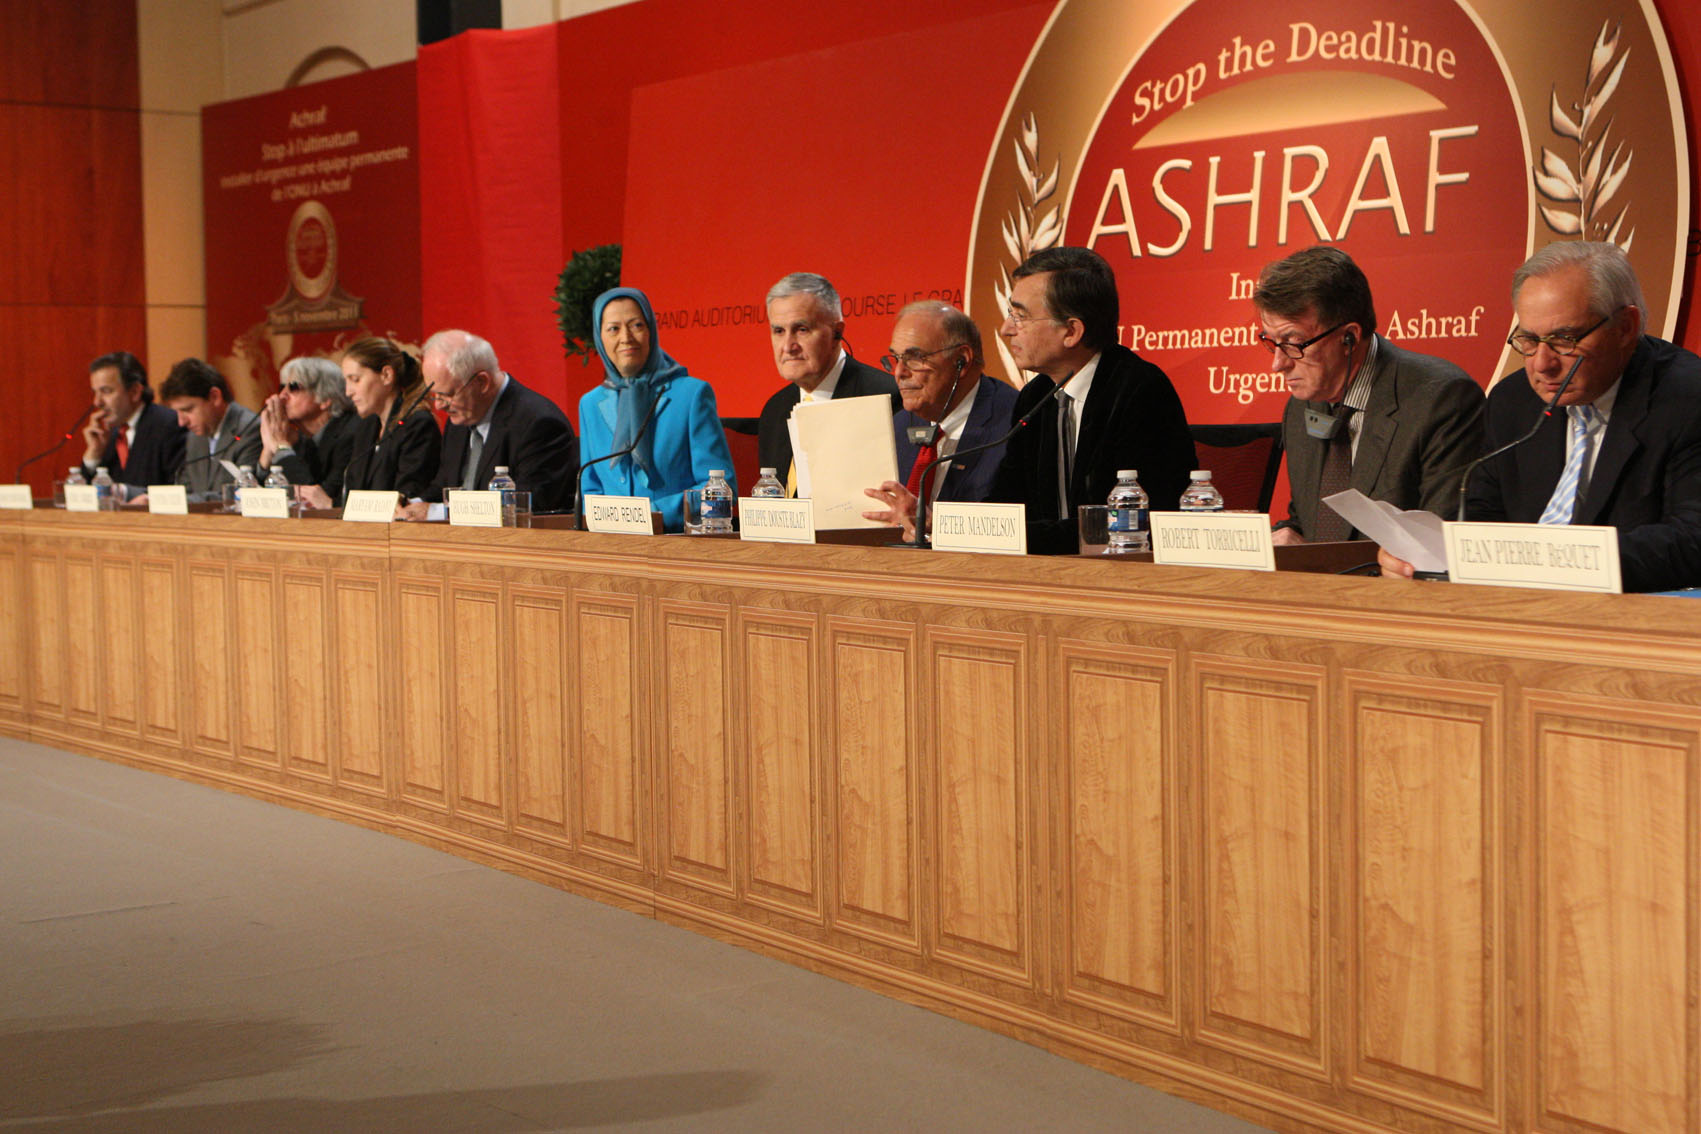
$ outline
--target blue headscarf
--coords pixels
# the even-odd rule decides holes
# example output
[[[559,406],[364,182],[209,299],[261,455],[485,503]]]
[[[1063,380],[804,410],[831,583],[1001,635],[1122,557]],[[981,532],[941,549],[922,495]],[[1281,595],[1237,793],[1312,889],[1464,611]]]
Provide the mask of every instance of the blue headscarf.
[[[592,322],[595,346],[605,367],[604,386],[617,392],[617,400],[612,451],[617,452],[632,445],[634,436],[642,425],[656,399],[674,379],[688,376],[687,369],[660,349],[657,324],[650,303],[644,293],[635,288],[617,287],[600,294],[593,303]],[[604,309],[618,299],[629,299],[636,303],[649,329],[650,353],[642,370],[630,379],[623,377],[603,346],[601,333]],[[651,429],[645,432],[632,456],[636,463],[653,482],[660,479],[653,463],[652,440],[655,432]]]

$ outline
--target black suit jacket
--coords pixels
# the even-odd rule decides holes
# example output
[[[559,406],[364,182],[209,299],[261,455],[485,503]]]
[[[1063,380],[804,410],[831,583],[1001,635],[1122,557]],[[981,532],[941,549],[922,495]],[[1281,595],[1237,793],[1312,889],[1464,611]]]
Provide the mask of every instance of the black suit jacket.
[[[990,500],[1026,505],[1030,554],[1074,554],[1078,548],[1074,507],[1106,502],[1120,469],[1135,469],[1153,510],[1175,510],[1197,459],[1185,415],[1176,391],[1162,370],[1118,344],[1102,353],[1084,405],[1079,407],[1080,424],[1071,476],[1070,514],[1059,515],[1057,474],[1059,429],[1055,382],[1042,375],[1020,389],[1014,412],[1016,420],[1038,408],[1031,422],[1011,439],[996,475]]]
[[[355,438],[361,419],[353,412],[344,412],[331,417],[316,438],[303,434],[289,453],[279,457],[277,461],[292,485],[317,485],[334,501],[341,497],[346,470],[353,453]],[[267,470],[256,470],[263,480]]]
[[[1010,429],[1018,391],[1006,383],[987,375],[982,375],[966,422],[956,448],[965,451],[996,440]],[[936,500],[948,502],[980,502],[986,500],[992,489],[995,474],[1004,453],[1004,446],[996,446],[979,454],[949,462]],[[909,428],[930,425],[922,417],[901,409],[894,418],[899,480],[907,480],[919,447],[909,439]]]
[[[1701,586],[1701,357],[1666,341],[1644,336],[1626,366],[1584,498],[1575,512],[1573,523],[1618,527],[1623,584],[1626,591],[1662,590]],[[1569,416],[1556,411],[1529,441],[1481,465],[1470,479],[1467,519],[1537,523],[1563,471]],[[1488,451],[1525,433],[1545,406],[1521,370],[1505,377],[1489,392],[1484,446]]]
[[[149,484],[173,484],[183,463],[187,430],[180,426],[175,412],[162,405],[149,402],[138,417],[134,443],[130,446],[129,461],[121,463],[118,458],[116,431],[103,456],[102,464],[117,483],[133,486],[144,492]],[[84,475],[92,480],[96,469],[84,466]]]
[[[549,399],[521,385],[510,376],[491,413],[490,427],[480,457],[476,481],[479,488],[488,484],[497,466],[506,466],[519,491],[531,492],[533,512],[565,512],[574,506],[574,478],[578,462],[577,436],[562,410]],[[435,479],[424,498],[434,502],[444,501],[444,490],[460,487],[473,425],[450,425],[444,431],[440,462]]]
[[[788,383],[770,397],[762,409],[758,424],[758,455],[760,467],[774,467],[783,482],[794,460],[788,424],[792,409],[800,402],[800,391],[794,383]],[[833,392],[834,399],[887,394],[892,400],[894,413],[901,411],[902,403],[894,378],[883,370],[862,363],[847,354],[845,365]]]
[[[349,490],[395,490],[410,500],[429,490],[439,464],[441,437],[437,422],[430,410],[420,407],[413,410],[400,425],[392,425],[379,436],[380,417],[374,415],[360,418],[355,430],[351,456],[345,471],[343,493],[337,504],[343,504]]]

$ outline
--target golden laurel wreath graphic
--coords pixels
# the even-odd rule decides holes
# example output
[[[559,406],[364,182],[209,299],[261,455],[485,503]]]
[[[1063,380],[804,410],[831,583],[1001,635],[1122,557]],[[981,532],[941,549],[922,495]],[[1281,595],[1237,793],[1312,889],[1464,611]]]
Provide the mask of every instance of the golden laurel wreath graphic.
[[[1059,162],[1055,160],[1048,174],[1040,175],[1037,122],[1030,112],[1023,121],[1013,147],[1022,191],[1017,197],[1015,209],[1001,222],[1001,233],[1013,263],[999,265],[999,279],[994,288],[1000,319],[1008,315],[1010,294],[1013,286],[1009,273],[1011,267],[1019,266],[1031,253],[1056,246],[1063,236],[1063,219],[1059,207],[1053,206],[1041,217],[1039,211],[1043,204],[1055,195],[1059,182]],[[1009,375],[1014,377],[1022,374],[1001,337],[995,331],[991,336]]]
[[[1635,227],[1619,239],[1628,211],[1627,203],[1608,221],[1609,205],[1629,172],[1632,155],[1621,139],[1606,157],[1613,118],[1600,121],[1624,74],[1630,50],[1618,51],[1620,24],[1603,22],[1590,55],[1581,102],[1571,103],[1569,115],[1559,102],[1556,85],[1551,92],[1550,124],[1555,133],[1576,143],[1576,164],[1570,164],[1544,146],[1540,148],[1540,166],[1532,166],[1532,178],[1541,196],[1557,205],[1573,205],[1575,210],[1538,205],[1549,228],[1562,235],[1617,243],[1627,254],[1630,250]]]

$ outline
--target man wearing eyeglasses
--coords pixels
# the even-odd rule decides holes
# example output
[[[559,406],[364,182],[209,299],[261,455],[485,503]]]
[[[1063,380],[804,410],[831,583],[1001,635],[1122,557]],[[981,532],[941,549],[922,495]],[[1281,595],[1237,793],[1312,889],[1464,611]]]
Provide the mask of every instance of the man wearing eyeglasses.
[[[1623,587],[1630,592],[1701,586],[1701,356],[1642,333],[1647,305],[1628,257],[1613,243],[1559,242],[1538,251],[1513,276],[1513,304],[1518,321],[1508,343],[1525,356],[1524,382],[1509,374],[1488,395],[1484,452],[1515,441],[1541,421],[1532,438],[1483,463],[1468,483],[1467,519],[1529,523],[1607,525],[1617,527]],[[1412,576],[1411,565],[1384,552],[1379,555],[1384,575]],[[1558,396],[1553,414],[1542,417]]]
[[[1349,488],[1401,508],[1445,513],[1453,506],[1462,469],[1480,452],[1484,398],[1480,387],[1456,364],[1396,347],[1378,335],[1371,289],[1362,270],[1339,248],[1319,246],[1297,252],[1264,268],[1253,296],[1260,326],[1259,341],[1270,353],[1272,370],[1285,379],[1291,396],[1282,418],[1290,484],[1289,516],[1275,525],[1276,544],[1339,541],[1355,537],[1348,524],[1321,500]]]

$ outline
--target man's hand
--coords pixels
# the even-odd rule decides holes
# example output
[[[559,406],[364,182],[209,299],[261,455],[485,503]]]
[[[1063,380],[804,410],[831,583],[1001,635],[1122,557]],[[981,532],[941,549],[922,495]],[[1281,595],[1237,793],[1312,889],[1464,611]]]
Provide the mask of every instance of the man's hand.
[[[283,407],[284,395],[280,393],[267,398],[261,409],[260,420],[263,447],[260,464],[265,467],[271,467],[277,448],[293,445],[299,436],[299,429],[288,421]]]
[[[1414,568],[1412,564],[1395,556],[1383,549],[1378,548],[1378,563],[1381,569],[1381,573],[1384,578],[1394,578],[1411,579],[1414,575]]]
[[[403,503],[398,505],[394,519],[402,521],[423,521],[427,519],[430,504],[423,501],[415,501],[410,503]]]
[[[1295,527],[1278,527],[1272,531],[1272,545],[1277,546],[1291,546],[1304,544],[1306,540]]]
[[[913,542],[915,537],[915,517],[917,500],[904,485],[889,480],[874,488],[865,489],[865,495],[886,505],[884,509],[863,511],[862,516],[866,519],[894,526],[902,525],[904,540]]]
[[[82,432],[85,443],[85,452],[82,463],[91,466],[98,466],[104,456],[105,451],[111,441],[116,421],[104,408],[97,408],[91,415]]]
[[[297,495],[303,507],[311,509],[326,509],[334,506],[331,499],[321,486],[315,485],[304,485],[297,488]]]

